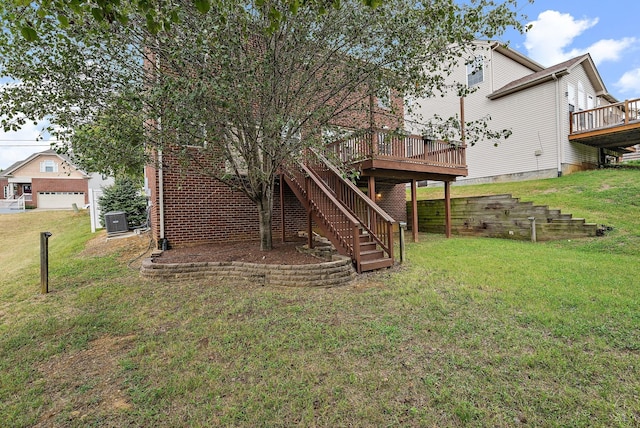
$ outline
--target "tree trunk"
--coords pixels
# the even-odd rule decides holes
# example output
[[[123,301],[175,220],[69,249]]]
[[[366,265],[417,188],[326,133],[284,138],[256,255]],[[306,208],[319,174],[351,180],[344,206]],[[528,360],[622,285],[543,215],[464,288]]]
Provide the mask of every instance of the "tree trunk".
[[[260,247],[261,251],[269,251],[273,249],[272,240],[272,225],[273,203],[273,188],[270,188],[264,192],[261,198],[257,203],[259,218],[260,230],[259,228],[260,238]]]

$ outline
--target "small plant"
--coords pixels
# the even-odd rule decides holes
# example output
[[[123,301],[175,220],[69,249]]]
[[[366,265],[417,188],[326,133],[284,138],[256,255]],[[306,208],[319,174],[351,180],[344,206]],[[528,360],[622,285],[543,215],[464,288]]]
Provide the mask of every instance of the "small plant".
[[[103,214],[113,211],[122,211],[126,213],[129,228],[134,228],[145,224],[147,220],[147,198],[140,191],[141,187],[137,181],[127,176],[122,178],[117,178],[113,185],[104,188],[103,196],[99,198],[99,201]],[[100,220],[103,226],[105,225],[103,216]]]

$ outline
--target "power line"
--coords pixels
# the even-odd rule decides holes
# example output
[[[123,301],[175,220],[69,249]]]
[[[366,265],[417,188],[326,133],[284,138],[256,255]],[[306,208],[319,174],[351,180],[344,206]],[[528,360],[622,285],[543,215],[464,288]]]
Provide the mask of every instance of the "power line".
[[[50,144],[0,144],[0,148],[7,147],[39,147],[50,146]]]

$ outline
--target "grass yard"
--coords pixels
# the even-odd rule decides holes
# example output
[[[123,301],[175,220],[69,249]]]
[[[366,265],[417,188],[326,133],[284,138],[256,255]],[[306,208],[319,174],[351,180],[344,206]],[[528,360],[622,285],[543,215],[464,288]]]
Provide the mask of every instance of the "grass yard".
[[[127,264],[149,244],[140,237],[111,251],[94,251],[104,241],[92,239],[87,216],[70,212],[31,212],[0,217],[0,288],[0,420],[3,426],[416,426],[585,426],[632,427],[640,425],[640,233],[640,171],[593,171],[550,180],[489,186],[454,187],[453,196],[467,192],[512,193],[615,228],[607,237],[564,242],[532,243],[478,238],[445,239],[438,235],[420,235],[421,243],[407,245],[408,263],[387,272],[363,275],[350,286],[332,289],[294,289],[207,283],[160,284],[142,280]],[[50,295],[39,296],[39,232],[50,230]]]

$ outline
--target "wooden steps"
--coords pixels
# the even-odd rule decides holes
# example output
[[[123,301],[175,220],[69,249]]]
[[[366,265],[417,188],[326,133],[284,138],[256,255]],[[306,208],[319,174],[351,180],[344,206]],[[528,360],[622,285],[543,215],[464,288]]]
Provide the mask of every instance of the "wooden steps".
[[[358,272],[362,272],[386,268],[393,266],[394,261],[385,255],[384,251],[378,248],[376,243],[370,235],[366,234],[360,234],[359,238],[360,244],[360,261],[357,267]]]
[[[289,170],[284,175],[284,179],[325,236],[332,244],[336,251],[351,258],[358,273],[390,267],[394,265],[393,248],[392,219],[350,183],[346,183],[345,187],[340,187],[340,192],[334,191],[320,175],[301,164],[300,170]],[[355,191],[351,198],[336,199],[335,195],[353,191],[349,185],[354,187]],[[330,169],[324,173],[332,173],[333,182],[345,182],[341,176]],[[349,205],[355,200],[363,201],[357,209]],[[368,218],[368,224],[362,220]]]

